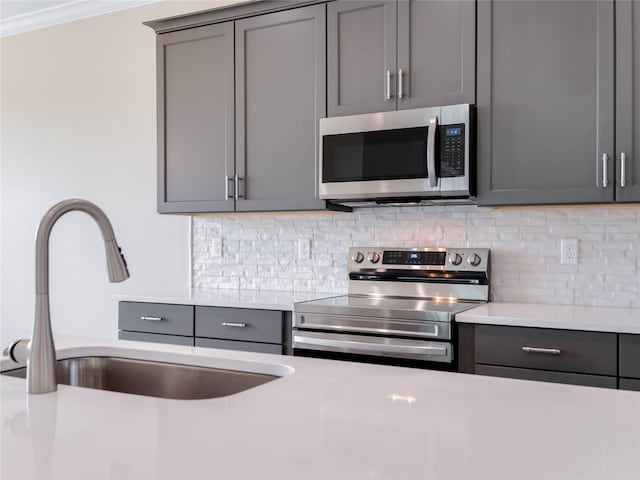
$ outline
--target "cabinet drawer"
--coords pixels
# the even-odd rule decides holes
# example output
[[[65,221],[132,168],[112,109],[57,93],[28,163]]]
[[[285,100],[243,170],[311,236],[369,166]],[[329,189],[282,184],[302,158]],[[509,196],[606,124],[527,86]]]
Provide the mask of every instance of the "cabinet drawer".
[[[195,346],[213,348],[254,352],[261,353],[282,354],[282,346],[277,344],[248,342],[229,340],[222,340],[203,338],[195,338]]]
[[[636,391],[640,392],[640,379],[632,379],[620,378],[619,381],[619,389],[622,390],[627,390]]]
[[[194,307],[189,305],[177,305],[130,302],[120,302],[119,307],[119,321],[118,325],[120,330],[135,331],[139,332],[164,334],[190,336],[194,335],[193,315]]]
[[[122,340],[130,340],[157,343],[165,343],[167,344],[193,346],[194,345],[194,341],[193,337],[168,335],[147,333],[124,331],[120,331],[118,338]]]
[[[197,337],[204,337],[255,342],[275,343],[279,344],[283,343],[283,316],[282,311],[248,309],[213,307],[196,307],[196,316],[195,329]]]
[[[640,378],[640,335],[624,334],[620,334],[619,353],[619,375],[622,377]]]
[[[615,376],[607,376],[545,371],[506,367],[482,365],[477,365],[475,370],[476,374],[508,378],[539,381],[566,384],[599,387],[616,389],[617,385],[617,380]]]
[[[617,372],[617,334],[519,327],[509,327],[486,325],[475,325],[475,363],[512,367],[518,367],[616,376]],[[554,350],[557,354],[545,353],[533,351],[525,352],[526,348]]]

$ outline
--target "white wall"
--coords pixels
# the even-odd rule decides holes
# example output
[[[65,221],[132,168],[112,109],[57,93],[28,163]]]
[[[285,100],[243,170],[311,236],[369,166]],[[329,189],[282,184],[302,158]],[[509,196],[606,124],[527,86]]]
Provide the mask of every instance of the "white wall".
[[[80,335],[115,338],[117,334],[117,304],[111,298],[114,293],[160,292],[188,286],[189,266],[188,219],[180,216],[161,216],[156,213],[156,132],[155,33],[141,22],[237,2],[232,1],[177,1],[152,4],[7,37],[0,39],[1,72],[0,229],[0,324],[2,331],[31,329],[34,312],[34,238],[37,225],[45,211],[57,201],[71,197],[82,197],[97,203],[109,216],[129,264],[132,278],[121,284],[108,284],[102,243],[98,229],[86,214],[74,212],[63,217],[53,230],[51,241],[51,311],[54,334]]]
[[[194,287],[211,287],[333,292],[342,293],[347,291],[346,257],[349,246],[382,246],[419,247],[430,246],[490,248],[492,257],[492,292],[494,301],[502,301],[630,307],[640,308],[640,206],[553,208],[517,208],[495,209],[470,206],[451,207],[416,207],[364,209],[351,213],[338,213],[200,216],[194,218],[193,253]],[[560,242],[562,238],[577,238],[579,242],[579,265],[560,265]],[[298,238],[311,238],[312,259],[298,259]],[[220,258],[213,249],[214,239],[223,239],[223,254]]]

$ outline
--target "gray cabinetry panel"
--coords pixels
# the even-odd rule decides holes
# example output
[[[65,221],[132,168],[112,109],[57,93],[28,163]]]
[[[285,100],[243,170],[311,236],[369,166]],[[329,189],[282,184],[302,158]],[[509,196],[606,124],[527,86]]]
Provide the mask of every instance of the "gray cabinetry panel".
[[[640,2],[636,1],[621,0],[616,2],[616,151],[616,200],[624,202],[640,202]],[[626,158],[623,172],[622,163],[622,157],[623,153]],[[622,187],[622,177],[624,173],[625,186]]]
[[[157,44],[158,132],[158,209],[159,213],[222,211],[234,211],[234,202],[226,197],[225,174],[233,176],[234,148],[234,66],[233,23],[226,23],[158,36]]]
[[[615,376],[590,375],[549,371],[534,370],[523,368],[513,368],[496,366],[478,365],[476,368],[476,374],[516,379],[540,381],[555,383],[600,387],[616,389],[617,385],[617,380]]]
[[[640,335],[624,334],[619,335],[619,375],[622,377],[628,377],[640,379]]]
[[[177,305],[131,302],[119,302],[119,321],[118,325],[120,330],[125,330],[141,332],[174,335],[193,336],[194,332],[194,307],[189,305]]]
[[[529,368],[547,370],[617,376],[617,334],[518,327],[509,327],[485,325],[475,325],[475,352],[476,372],[479,364]],[[525,352],[522,347],[529,347],[560,350],[560,354]]]
[[[120,331],[118,337],[120,339],[156,343],[163,343],[177,345],[194,346],[194,338],[190,336],[165,335],[161,334],[146,333],[126,331]]]
[[[398,109],[403,109],[452,104],[475,103],[475,82],[476,2],[467,0],[439,0],[433,1],[411,0],[398,1],[398,54],[397,71],[403,70],[403,98],[398,97]],[[401,81],[398,75],[397,82]]]
[[[221,340],[205,338],[195,338],[195,346],[233,350],[247,351],[261,353],[282,354],[283,345],[275,344],[250,342],[227,340]]]
[[[396,110],[396,25],[397,10],[395,1],[349,1],[330,2],[327,7],[327,79],[328,116],[336,116]],[[386,97],[386,71],[391,73],[390,85],[391,99]]]
[[[478,1],[477,113],[478,143],[478,202],[485,205],[530,204],[552,204],[614,201],[614,176],[614,7],[611,1],[524,1]],[[602,157],[605,152],[608,156],[607,172],[608,186],[603,188],[603,164]]]
[[[205,337],[232,340],[273,343],[282,344],[284,340],[283,315],[281,311],[231,308],[217,307],[206,307],[196,306],[195,336],[199,337]]]
[[[318,197],[318,121],[326,112],[326,5],[313,6],[236,21],[236,156],[236,172],[239,177],[239,198],[236,204],[236,211],[300,210],[324,208],[324,203]]]
[[[620,378],[619,381],[619,389],[624,390],[636,391],[640,392],[640,379],[630,379]]]

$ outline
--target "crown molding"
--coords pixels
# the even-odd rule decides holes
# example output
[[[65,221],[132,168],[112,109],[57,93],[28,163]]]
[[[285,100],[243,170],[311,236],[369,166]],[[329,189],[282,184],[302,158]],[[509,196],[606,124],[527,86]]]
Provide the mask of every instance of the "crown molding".
[[[160,0],[103,0],[99,1],[89,0],[72,0],[67,3],[50,7],[32,12],[0,19],[0,37],[8,36],[50,26],[130,8],[159,1]]]

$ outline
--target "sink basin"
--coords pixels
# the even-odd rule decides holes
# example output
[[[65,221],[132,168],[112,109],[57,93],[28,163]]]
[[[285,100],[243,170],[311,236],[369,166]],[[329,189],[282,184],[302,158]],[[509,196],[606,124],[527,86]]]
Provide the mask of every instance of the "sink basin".
[[[58,360],[56,366],[57,383],[61,384],[163,398],[189,400],[214,398],[232,395],[280,378],[274,375],[160,362],[114,357],[81,357]],[[26,379],[26,367],[3,372],[1,374]]]

